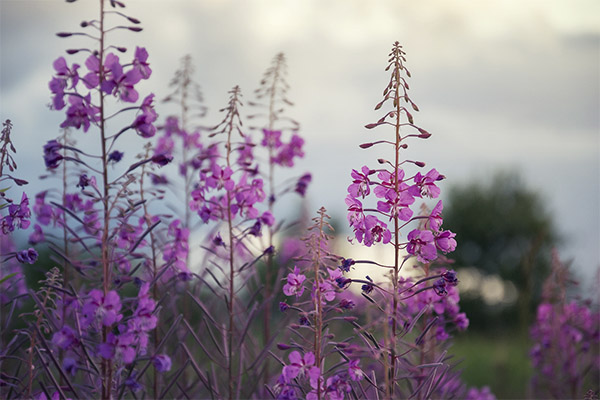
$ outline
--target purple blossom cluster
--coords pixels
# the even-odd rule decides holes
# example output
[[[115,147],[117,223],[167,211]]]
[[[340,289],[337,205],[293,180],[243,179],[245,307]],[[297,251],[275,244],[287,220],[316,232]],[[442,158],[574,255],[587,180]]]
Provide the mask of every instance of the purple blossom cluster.
[[[108,53],[102,62],[97,54],[92,54],[84,61],[88,72],[84,75],[79,73],[80,65],[73,63],[70,67],[64,57],[60,57],[54,61],[55,74],[49,84],[50,91],[53,95],[52,103],[55,110],[61,110],[69,104],[66,113],[66,118],[61,124],[62,128],[72,127],[87,132],[91,125],[97,125],[100,121],[100,107],[92,101],[92,90],[96,89],[107,95],[113,95],[124,102],[133,103],[138,101],[139,95],[134,86],[142,80],[148,79],[152,72],[147,62],[148,54],[144,48],[136,47],[134,58],[126,71],[118,56],[113,53]],[[156,119],[157,115],[152,106],[153,94],[149,94],[143,101],[139,109],[141,113],[130,126],[139,134],[144,137],[152,137],[156,130],[152,124]]]
[[[531,337],[533,341],[530,356],[534,372],[531,383],[533,394],[539,397],[568,398],[583,398],[589,390],[598,393],[598,383],[600,379],[600,310],[593,308],[590,301],[567,300],[567,289],[569,282],[569,270],[561,263],[556,252],[553,255],[553,270],[544,285],[543,301],[538,307],[535,321],[531,328]]]
[[[416,198],[428,197],[436,198],[440,195],[440,190],[435,183],[445,178],[434,169],[430,170],[425,176],[418,173],[412,177],[405,179],[405,171],[399,168],[395,175],[386,170],[371,170],[364,165],[360,172],[352,170],[353,183],[348,187],[348,195],[345,200],[348,207],[348,221],[359,243],[369,247],[377,243],[389,244],[394,234],[390,229],[387,222],[381,220],[377,215],[387,217],[387,221],[398,220],[407,223],[422,217],[413,218],[413,210],[409,207],[414,204]],[[455,234],[447,230],[441,230],[442,219],[441,212],[443,207],[441,199],[432,210],[425,229],[412,229],[407,236],[407,241],[402,245],[410,255],[416,256],[420,262],[427,263],[434,261],[437,257],[438,250],[444,253],[452,252],[456,246]],[[372,193],[378,199],[376,209],[365,209],[362,202]]]

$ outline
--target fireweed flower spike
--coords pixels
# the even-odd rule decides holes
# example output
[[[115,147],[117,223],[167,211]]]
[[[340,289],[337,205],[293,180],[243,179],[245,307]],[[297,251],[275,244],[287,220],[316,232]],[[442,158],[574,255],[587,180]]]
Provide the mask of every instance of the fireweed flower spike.
[[[385,338],[386,353],[384,360],[386,397],[391,398],[398,396],[396,378],[399,365],[397,343],[402,327],[400,322],[403,317],[400,308],[400,270],[407,258],[403,258],[400,253],[402,249],[426,266],[426,276],[430,264],[438,258],[438,250],[445,253],[453,251],[456,246],[455,235],[449,231],[441,231],[441,200],[428,217],[429,223],[418,229],[411,230],[403,241],[401,229],[410,222],[422,220],[422,216],[414,216],[413,206],[416,198],[426,197],[435,198],[441,194],[437,183],[444,178],[435,168],[423,175],[420,171],[411,176],[402,166],[411,164],[421,168],[426,164],[419,161],[403,160],[400,152],[408,146],[406,140],[411,137],[427,139],[431,134],[414,124],[413,112],[419,109],[409,96],[407,78],[411,75],[405,65],[405,53],[397,41],[392,48],[386,70],[391,72],[390,80],[383,93],[383,100],[375,106],[376,111],[389,103],[390,109],[377,122],[366,125],[367,130],[390,124],[394,129],[393,141],[381,140],[363,144],[361,148],[368,149],[374,146],[389,146],[393,148],[391,161],[379,160],[380,167],[376,169],[365,166],[351,172],[352,182],[349,186],[346,201],[348,208],[348,220],[357,241],[368,247],[379,244],[393,245],[394,263],[390,276],[392,297],[384,308],[387,315],[385,323],[390,325]],[[447,280],[440,278],[430,287],[439,295],[447,294]],[[366,283],[361,287],[365,296],[373,291],[373,285]],[[368,206],[368,202],[376,202],[374,209]],[[344,271],[349,267],[342,264]]]
[[[348,286],[342,272],[337,266],[342,258],[331,253],[328,244],[332,230],[325,209],[321,207],[317,217],[313,218],[314,224],[310,227],[308,236],[304,238],[308,253],[300,259],[304,261],[301,267],[295,266],[293,271],[288,274],[286,283],[283,287],[283,292],[294,304],[280,303],[280,311],[289,313],[291,309],[298,313],[298,323],[289,326],[295,331],[294,340],[290,345],[279,343],[278,348],[285,351],[295,347],[288,355],[289,363],[284,363],[280,376],[273,390],[277,398],[299,398],[301,389],[308,399],[344,399],[347,392],[360,390],[365,395],[374,395],[373,388],[358,388],[358,383],[364,376],[359,357],[363,356],[363,351],[349,338],[342,342],[335,341],[336,326],[340,323],[350,323],[355,329],[362,329],[356,321],[357,317],[341,316],[345,311],[353,308],[355,303],[344,290]],[[304,288],[311,286],[309,301],[304,294]],[[325,364],[335,366],[325,369]]]
[[[38,194],[33,209],[39,220],[29,241],[36,243],[46,239],[59,260],[63,260],[64,288],[56,309],[57,316],[56,329],[63,334],[56,337],[56,344],[68,353],[57,353],[61,363],[74,370],[80,365],[91,371],[90,381],[79,387],[80,393],[70,387],[72,397],[113,398],[125,380],[123,365],[132,363],[146,352],[148,332],[156,327],[155,305],[146,287],[133,299],[124,297],[122,289],[136,281],[127,273],[146,264],[148,257],[144,252],[147,242],[143,239],[156,224],[146,229],[139,223],[142,203],[131,186],[139,167],[150,161],[162,165],[171,160],[167,157],[144,160],[129,167],[123,165],[124,155],[117,139],[125,133],[136,133],[144,139],[153,136],[156,130],[153,124],[157,116],[153,106],[153,94],[141,99],[137,84],[151,76],[147,51],[137,46],[132,60],[124,61],[128,57],[126,48],[109,45],[107,33],[120,29],[136,32],[142,29],[136,26],[124,26],[119,23],[139,25],[138,20],[123,13],[124,4],[116,0],[104,1],[100,2],[100,19],[81,22],[81,32],[64,32],[57,35],[67,40],[76,35],[92,39],[90,48],[67,50],[70,56],[84,51],[89,53],[82,65],[70,62],[69,57],[58,57],[53,64],[53,76],[49,83],[53,109],[64,112],[65,118],[60,126],[65,129],[63,136],[44,145],[44,161],[51,175],[57,177],[62,173],[63,191],[55,188]],[[73,132],[84,131],[87,140],[96,141],[89,151],[76,146]],[[67,326],[77,330],[78,342],[65,349]],[[56,234],[43,228],[51,225],[63,230],[62,244],[55,243]],[[23,262],[32,262],[36,255],[31,251],[17,253],[16,258]],[[132,121],[119,130],[114,124],[116,114]],[[32,395],[33,385],[30,379],[29,387],[21,393],[25,398]],[[73,272],[78,274],[78,280],[72,280]],[[46,365],[49,360],[39,360]]]
[[[275,204],[287,193],[294,192],[304,197],[311,179],[311,174],[305,174],[298,178],[292,178],[283,182],[278,182],[277,177],[282,169],[286,169],[294,166],[295,160],[304,156],[303,146],[305,142],[298,133],[300,127],[299,123],[287,115],[289,107],[294,105],[288,98],[287,67],[286,56],[282,53],[278,53],[273,59],[268,69],[264,72],[259,86],[254,92],[254,100],[250,104],[256,108],[256,114],[250,116],[254,124],[250,129],[257,131],[262,140],[252,151],[264,155],[264,159],[269,160],[267,165],[257,164],[257,173],[264,178],[264,189],[267,200],[268,211],[274,216]],[[266,259],[266,271],[264,281],[264,288],[265,297],[271,297],[280,290],[279,281],[273,278],[278,273],[274,255],[268,255]],[[285,229],[284,221],[278,221],[278,224],[270,224],[265,228],[266,233],[263,237],[268,246],[274,246],[279,228]],[[270,341],[273,322],[271,316],[272,308],[267,307],[263,315],[264,342],[266,346]],[[268,386],[268,376],[270,372],[269,360],[266,361],[263,383]]]

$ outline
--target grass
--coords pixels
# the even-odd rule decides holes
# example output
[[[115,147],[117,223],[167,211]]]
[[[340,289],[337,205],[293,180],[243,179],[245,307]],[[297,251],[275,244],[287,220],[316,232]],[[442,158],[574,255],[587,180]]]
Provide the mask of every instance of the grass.
[[[462,379],[470,386],[482,387],[488,385],[498,399],[521,399],[528,398],[528,383],[532,373],[532,369],[528,355],[531,344],[527,332],[521,332],[517,330],[497,333],[488,333],[473,331],[468,331],[455,337],[454,344],[450,350],[455,356],[457,360],[463,360],[458,367],[463,370]]]

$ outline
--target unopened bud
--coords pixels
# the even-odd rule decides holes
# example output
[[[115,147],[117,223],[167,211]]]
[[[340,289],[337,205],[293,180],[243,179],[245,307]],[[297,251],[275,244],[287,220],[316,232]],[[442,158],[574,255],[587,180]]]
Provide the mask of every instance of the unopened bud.
[[[416,161],[415,164],[416,165],[419,167],[424,167],[426,164],[424,162],[420,161]]]
[[[117,50],[122,53],[126,52],[128,50],[124,47],[116,47]]]
[[[373,143],[364,143],[359,145],[360,148],[365,149],[369,148],[373,146]]]
[[[90,24],[86,21],[82,21],[80,24],[81,27],[84,28],[88,26]]]
[[[405,143],[400,146],[402,149],[407,149],[408,148],[408,144]]]
[[[72,33],[64,32],[60,32],[56,34],[57,36],[62,38],[72,36]]]
[[[81,50],[77,49],[68,49],[67,48],[66,53],[71,55],[74,54],[78,53]]]
[[[129,27],[126,29],[128,29],[134,32],[139,32],[143,30],[142,28],[138,27]]]
[[[283,343],[278,343],[277,346],[278,349],[283,350],[287,350],[291,348],[292,347],[288,345]]]
[[[425,139],[429,138],[431,135],[430,133],[425,130],[421,128],[417,128],[420,133],[419,137]]]

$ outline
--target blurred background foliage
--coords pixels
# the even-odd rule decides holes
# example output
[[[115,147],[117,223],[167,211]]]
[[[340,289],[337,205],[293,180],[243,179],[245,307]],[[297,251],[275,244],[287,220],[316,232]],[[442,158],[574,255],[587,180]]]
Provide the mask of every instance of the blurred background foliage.
[[[470,319],[469,329],[455,338],[455,343],[451,350],[458,359],[465,359],[458,367],[463,369],[463,378],[470,385],[478,386],[489,385],[495,395],[499,398],[528,398],[528,383],[532,372],[528,354],[531,347],[529,328],[534,321],[536,308],[541,299],[541,290],[544,279],[548,276],[551,264],[551,250],[559,241],[559,234],[543,198],[536,191],[526,186],[517,172],[499,171],[484,181],[474,181],[450,187],[444,205],[444,226],[455,233],[459,244],[451,256],[455,261],[453,268],[458,271],[461,300],[460,306]]]

